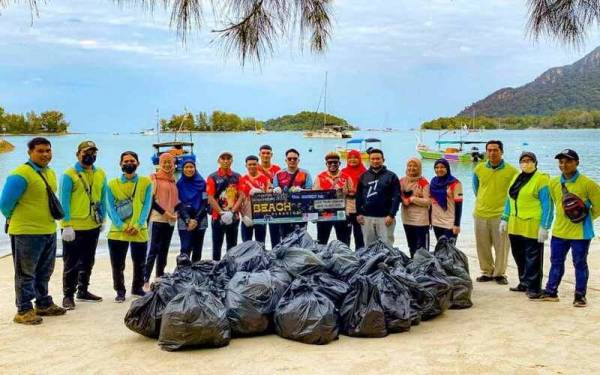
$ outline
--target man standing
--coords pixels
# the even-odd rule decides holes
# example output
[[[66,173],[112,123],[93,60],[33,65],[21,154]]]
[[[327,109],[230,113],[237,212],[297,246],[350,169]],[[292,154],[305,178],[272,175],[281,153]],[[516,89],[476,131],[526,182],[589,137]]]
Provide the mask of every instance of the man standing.
[[[507,285],[508,281],[505,274],[507,265],[509,244],[506,230],[501,229],[501,219],[510,184],[514,176],[518,173],[517,169],[503,160],[503,143],[498,140],[491,140],[486,143],[487,162],[478,164],[474,170],[473,181],[473,188],[476,198],[474,214],[474,221],[476,244],[479,263],[482,274],[476,280],[480,282],[496,281],[499,285]],[[492,246],[494,247],[495,258],[492,254]]]
[[[226,239],[226,250],[236,246],[238,233],[239,221],[239,211],[244,197],[239,192],[239,183],[241,175],[231,170],[233,155],[229,152],[222,152],[218,159],[219,167],[217,171],[208,176],[207,181],[207,188],[208,202],[211,208],[211,220],[213,251],[213,260],[220,260],[222,247],[224,239]]]
[[[356,197],[357,215],[357,220],[361,225],[366,247],[379,239],[392,247],[394,243],[394,239],[395,217],[398,211],[400,203],[400,186],[398,176],[393,172],[388,170],[384,165],[385,161],[383,151],[379,149],[370,149],[369,156],[370,167],[365,173],[361,175],[357,188]]]
[[[311,177],[308,171],[299,168],[299,152],[295,149],[291,148],[285,152],[287,168],[276,173],[273,181],[274,193],[280,193],[295,192],[303,190],[310,190],[313,184]],[[297,228],[306,228],[306,223],[300,224],[280,224],[280,233],[281,237],[285,237]]]
[[[259,150],[260,163],[258,167],[258,171],[268,177],[272,186],[275,174],[281,170],[280,166],[272,163],[272,155],[273,157],[272,147],[269,145],[262,145]],[[278,224],[268,224],[271,246],[273,249],[280,241],[280,230]]]
[[[7,220],[15,271],[15,289],[17,313],[12,321],[16,323],[33,325],[42,323],[42,316],[55,316],[65,314],[66,310],[56,305],[48,293],[48,284],[54,269],[56,252],[56,219],[60,218],[59,213],[51,209],[51,204],[56,207],[57,200],[54,194],[57,189],[56,175],[48,166],[52,158],[51,143],[45,138],[37,137],[28,142],[29,161],[15,169],[7,179],[0,200],[0,209]],[[36,306],[34,311],[32,301],[34,297]]]
[[[243,194],[244,200],[242,207],[242,215],[241,232],[242,242],[251,241],[254,235],[256,241],[264,243],[266,235],[266,224],[253,224],[252,218],[251,198],[253,194],[268,192],[271,190],[271,179],[264,174],[258,172],[258,157],[251,155],[246,158],[247,174],[240,178],[240,190]]]
[[[332,190],[330,189],[340,190],[345,198],[351,188],[351,183],[348,176],[343,173],[340,169],[340,155],[336,152],[330,152],[325,156],[325,160],[327,169],[318,175],[313,186],[313,190]],[[335,228],[337,239],[349,246],[350,240],[350,229],[346,220],[340,221],[327,221],[317,222],[317,237],[320,244],[327,244],[329,239],[332,228]]]
[[[587,259],[590,243],[594,236],[593,221],[600,217],[600,185],[578,171],[579,157],[575,150],[565,149],[554,157],[559,160],[559,167],[561,175],[550,180],[550,194],[555,205],[555,221],[552,229],[551,248],[551,266],[546,287],[539,299],[543,301],[558,301],[558,287],[564,273],[567,253],[572,249],[572,256],[575,269],[575,292],[573,304],[576,307],[583,307],[587,306],[586,293],[589,274]]]
[[[88,291],[90,277],[95,260],[95,256],[100,230],[106,216],[106,199],[107,183],[104,171],[94,166],[98,149],[93,141],[85,141],[80,143],[76,154],[78,161],[73,167],[67,169],[61,179],[61,193],[60,198],[65,214],[62,224],[63,258],[64,265],[63,272],[63,308],[70,310],[75,308],[74,296],[77,289],[77,300],[96,302],[103,301],[101,297],[95,295]]]

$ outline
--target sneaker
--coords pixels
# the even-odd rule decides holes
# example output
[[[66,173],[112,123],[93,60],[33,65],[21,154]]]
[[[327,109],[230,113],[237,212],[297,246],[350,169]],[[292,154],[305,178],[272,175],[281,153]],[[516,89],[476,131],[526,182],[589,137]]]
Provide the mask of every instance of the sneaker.
[[[550,294],[545,291],[542,291],[538,298],[533,299],[534,301],[549,302],[557,302],[559,301],[559,297],[555,294]]]
[[[52,303],[50,306],[43,308],[36,307],[35,310],[36,314],[42,316],[58,316],[63,315],[68,311],[64,308]]]
[[[531,300],[535,300],[540,298],[542,294],[541,292],[527,292],[526,294],[529,299]]]
[[[486,275],[482,275],[476,278],[477,283],[478,282],[488,282],[494,280],[494,278],[490,276]]]
[[[117,303],[121,303],[125,302],[126,298],[124,293],[119,293],[115,298],[114,302],[115,301]]]
[[[497,284],[502,285],[508,285],[508,281],[506,277],[504,276],[498,276],[494,278]]]
[[[510,286],[509,291],[516,292],[526,292],[526,288],[520,284],[515,287],[511,287]]]
[[[587,305],[587,301],[585,296],[579,294],[575,294],[573,305],[575,307],[586,307]]]
[[[15,323],[27,325],[37,325],[42,323],[43,321],[42,317],[41,317],[35,313],[34,309],[30,309],[23,312],[18,313],[14,316],[13,320]]]
[[[72,296],[65,296],[63,299],[62,304],[63,308],[64,308],[67,310],[71,310],[75,309],[75,304],[74,300]]]
[[[76,296],[78,301],[85,302],[100,302],[102,301],[102,297],[93,294],[88,291],[79,291]]]
[[[138,289],[140,290],[133,290],[131,293],[132,295],[140,297],[142,297],[147,293],[142,289]]]

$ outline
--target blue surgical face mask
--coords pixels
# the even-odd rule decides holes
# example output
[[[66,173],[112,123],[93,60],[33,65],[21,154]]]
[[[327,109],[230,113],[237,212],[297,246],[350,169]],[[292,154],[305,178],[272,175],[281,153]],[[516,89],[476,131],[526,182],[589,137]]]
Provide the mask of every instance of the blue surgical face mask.
[[[95,163],[96,159],[96,155],[85,154],[82,158],[82,164],[89,166],[93,165]]]

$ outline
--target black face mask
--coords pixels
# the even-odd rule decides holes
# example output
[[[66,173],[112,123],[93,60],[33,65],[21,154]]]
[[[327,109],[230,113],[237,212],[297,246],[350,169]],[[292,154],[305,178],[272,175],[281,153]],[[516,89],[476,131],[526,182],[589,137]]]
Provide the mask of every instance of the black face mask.
[[[82,164],[89,166],[93,165],[94,164],[96,160],[96,156],[95,155],[91,155],[85,154],[87,155],[83,155],[82,160]]]
[[[137,165],[131,164],[124,164],[121,168],[123,172],[127,174],[131,174],[135,172],[137,168]]]

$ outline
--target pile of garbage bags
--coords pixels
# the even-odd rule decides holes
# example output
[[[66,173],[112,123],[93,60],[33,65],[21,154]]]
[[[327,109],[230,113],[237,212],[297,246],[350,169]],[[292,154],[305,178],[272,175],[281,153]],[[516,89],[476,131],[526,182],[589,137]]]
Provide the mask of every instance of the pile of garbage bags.
[[[377,242],[355,252],[338,240],[320,246],[303,230],[296,230],[271,251],[267,251],[262,243],[249,241],[230,249],[221,261],[202,261],[192,264],[187,256],[179,254],[174,272],[165,275],[152,284],[150,292],[133,302],[125,317],[125,325],[131,330],[147,337],[158,339],[158,344],[163,350],[172,351],[189,347],[220,347],[228,345],[232,337],[243,337],[275,333],[282,337],[309,344],[326,344],[337,339],[340,334],[356,337],[383,337],[391,333],[407,332],[415,325],[438,316],[448,309],[461,309],[471,307],[472,282],[469,273],[467,257],[456,247],[453,239],[440,238],[433,253],[420,248],[411,260],[405,253],[382,242]]]

